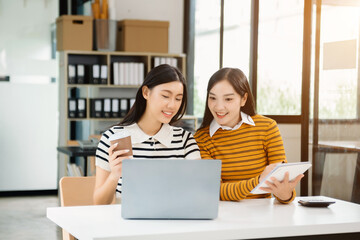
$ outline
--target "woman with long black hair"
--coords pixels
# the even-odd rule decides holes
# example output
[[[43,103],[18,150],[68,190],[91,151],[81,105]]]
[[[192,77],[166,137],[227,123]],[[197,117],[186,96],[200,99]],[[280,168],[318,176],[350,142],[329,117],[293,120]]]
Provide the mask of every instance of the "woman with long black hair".
[[[181,72],[176,68],[166,64],[163,64],[151,70],[147,75],[142,85],[137,92],[135,102],[129,112],[119,124],[106,131],[102,136],[96,152],[96,184],[94,194],[94,204],[109,204],[113,201],[116,191],[116,200],[120,199],[121,195],[121,186],[122,182],[121,175],[122,163],[123,159],[129,158],[129,156],[123,157],[129,150],[122,150],[114,151],[115,145],[111,146],[109,138],[114,134],[125,129],[131,135],[133,158],[162,158],[166,159],[173,158],[200,159],[200,154],[199,149],[191,133],[179,127],[170,126],[171,124],[181,119],[186,110],[187,100],[187,94],[185,80]]]
[[[275,121],[262,115],[256,114],[254,101],[247,78],[241,70],[236,68],[223,68],[213,74],[208,83],[205,111],[202,124],[195,134],[195,138],[200,149],[202,158],[209,159],[218,159],[222,160],[222,167],[220,196],[221,200],[227,200],[236,201],[247,198],[269,198],[272,194],[282,203],[290,203],[295,197],[295,187],[303,176],[303,174],[296,177],[293,181],[289,181],[289,174],[285,174],[284,181],[279,181],[273,178],[273,183],[267,183],[268,188],[259,188],[269,193],[265,194],[250,194],[251,190],[257,186],[262,180],[276,165],[287,161],[282,139],[277,125]]]

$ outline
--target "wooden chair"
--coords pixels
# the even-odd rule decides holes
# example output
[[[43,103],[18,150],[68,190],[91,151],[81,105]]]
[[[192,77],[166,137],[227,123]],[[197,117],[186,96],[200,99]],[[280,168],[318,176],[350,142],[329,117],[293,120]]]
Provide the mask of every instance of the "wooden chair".
[[[95,184],[95,177],[64,177],[60,179],[59,190],[60,188],[60,198],[61,206],[76,206],[89,205],[93,205],[93,196]],[[63,240],[75,240],[75,238],[70,234],[63,229]]]

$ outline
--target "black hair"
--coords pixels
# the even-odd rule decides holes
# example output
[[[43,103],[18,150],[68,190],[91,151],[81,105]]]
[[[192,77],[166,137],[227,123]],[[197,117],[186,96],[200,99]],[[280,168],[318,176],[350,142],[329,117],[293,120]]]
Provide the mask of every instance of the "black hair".
[[[249,83],[246,76],[240,69],[234,68],[222,68],[213,74],[208,82],[207,91],[205,110],[203,120],[200,128],[208,127],[214,118],[208,106],[208,100],[210,91],[216,83],[225,80],[229,82],[237,93],[243,98],[247,92],[248,95],[246,103],[242,108],[241,106],[241,111],[253,117],[256,113],[255,107],[255,103],[250,87]]]
[[[180,81],[183,86],[183,96],[182,101],[180,107],[178,111],[171,120],[169,124],[171,124],[181,119],[185,112],[187,104],[187,92],[185,80],[184,76],[178,68],[171,66],[167,64],[162,64],[152,69],[146,76],[143,83],[139,88],[137,92],[135,101],[133,105],[130,110],[124,118],[118,125],[124,126],[133,124],[138,122],[144,113],[146,109],[146,100],[143,96],[142,88],[145,86],[149,88],[150,90],[156,86],[167,83],[175,81]]]

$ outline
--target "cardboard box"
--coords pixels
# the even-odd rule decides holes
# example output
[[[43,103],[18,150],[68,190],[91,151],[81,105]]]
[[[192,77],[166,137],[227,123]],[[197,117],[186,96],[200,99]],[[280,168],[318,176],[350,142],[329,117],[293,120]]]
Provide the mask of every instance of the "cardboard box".
[[[57,51],[70,50],[78,50],[91,51],[93,48],[93,18],[89,16],[73,15],[62,15],[56,19],[56,25],[57,47]]]
[[[117,35],[117,44],[116,51],[142,52],[151,52],[168,53],[168,37],[169,21],[159,21],[137,20],[123,20],[118,22]]]

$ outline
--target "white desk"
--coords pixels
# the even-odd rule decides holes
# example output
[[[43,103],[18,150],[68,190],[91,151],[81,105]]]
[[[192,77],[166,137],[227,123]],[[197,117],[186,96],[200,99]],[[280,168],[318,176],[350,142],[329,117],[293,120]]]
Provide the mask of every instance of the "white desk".
[[[261,199],[245,200],[238,202],[220,202],[219,209],[219,216],[214,220],[125,220],[121,218],[121,205],[66,207],[55,207],[47,209],[47,217],[80,240],[101,239],[153,239],[243,239],[268,238],[290,236],[319,235],[357,232],[360,236],[360,205],[335,199],[336,203],[331,205],[327,208],[310,208],[301,206],[296,202],[302,197],[298,197],[293,203],[286,205],[279,204],[273,199]]]

